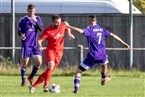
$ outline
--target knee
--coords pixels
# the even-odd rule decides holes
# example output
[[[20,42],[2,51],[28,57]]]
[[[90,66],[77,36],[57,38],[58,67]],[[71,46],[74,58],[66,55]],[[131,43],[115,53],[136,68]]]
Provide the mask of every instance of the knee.
[[[38,60],[36,64],[41,65],[42,64],[42,60]]]
[[[53,70],[55,65],[54,61],[49,61],[47,67],[47,68],[51,68],[49,69]]]
[[[36,64],[36,67],[40,67],[41,65],[43,63],[38,61]]]
[[[23,68],[27,68],[28,62],[26,61],[22,61],[21,67]]]
[[[40,67],[42,63],[42,58],[41,57],[37,57],[39,58],[35,59],[35,63],[37,67]]]

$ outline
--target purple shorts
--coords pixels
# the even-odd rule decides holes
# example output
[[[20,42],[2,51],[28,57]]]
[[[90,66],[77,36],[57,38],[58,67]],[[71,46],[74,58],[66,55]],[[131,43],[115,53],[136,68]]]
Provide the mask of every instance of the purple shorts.
[[[90,58],[86,57],[80,64],[81,67],[86,70],[86,69],[90,69],[95,67],[96,64],[105,65],[108,63],[108,59],[107,58],[100,60],[94,60]]]
[[[42,53],[40,51],[38,46],[29,46],[25,47],[22,47],[22,58],[30,58],[32,56],[38,55],[42,56]]]

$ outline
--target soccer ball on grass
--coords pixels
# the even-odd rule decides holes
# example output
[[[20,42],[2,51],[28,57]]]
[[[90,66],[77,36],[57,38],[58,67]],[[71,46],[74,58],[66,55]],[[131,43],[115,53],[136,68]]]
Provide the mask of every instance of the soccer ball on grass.
[[[58,84],[51,84],[49,88],[49,91],[52,93],[60,93],[60,85]]]

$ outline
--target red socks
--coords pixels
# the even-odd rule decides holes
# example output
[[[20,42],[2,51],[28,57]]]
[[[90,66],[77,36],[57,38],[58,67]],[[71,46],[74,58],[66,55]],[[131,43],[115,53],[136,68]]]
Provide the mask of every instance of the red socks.
[[[48,84],[50,80],[52,74],[52,70],[48,68],[47,69],[45,72],[44,87],[48,87]]]
[[[46,72],[44,72],[40,75],[39,76],[37,80],[34,84],[33,87],[35,87],[35,88],[44,81],[44,87],[48,87],[48,84],[51,77],[52,71],[52,70],[48,68],[44,71]]]

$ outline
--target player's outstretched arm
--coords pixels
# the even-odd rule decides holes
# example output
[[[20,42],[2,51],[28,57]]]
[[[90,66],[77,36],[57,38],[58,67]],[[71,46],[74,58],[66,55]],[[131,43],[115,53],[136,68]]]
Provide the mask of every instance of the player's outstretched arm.
[[[111,36],[123,44],[128,48],[129,48],[131,47],[118,36],[112,33],[110,33],[110,37]]]
[[[70,26],[68,22],[65,21],[64,24],[71,29],[72,29],[80,33],[84,33],[82,29],[72,26]]]

